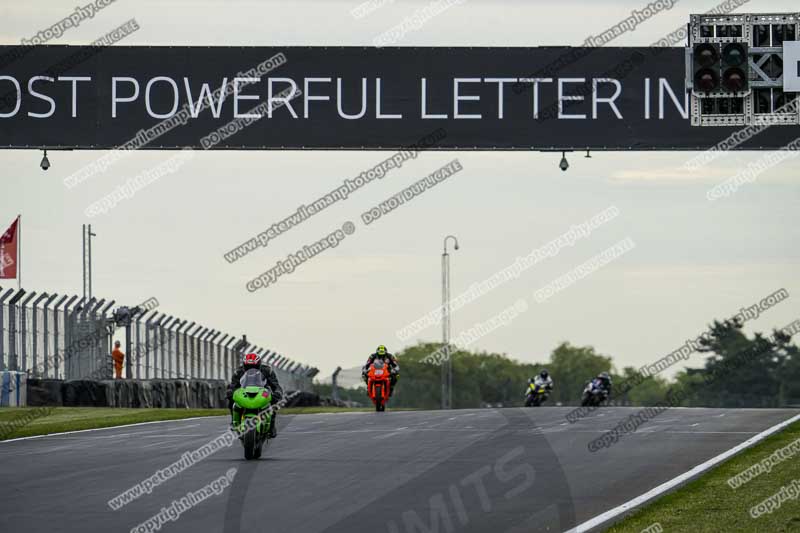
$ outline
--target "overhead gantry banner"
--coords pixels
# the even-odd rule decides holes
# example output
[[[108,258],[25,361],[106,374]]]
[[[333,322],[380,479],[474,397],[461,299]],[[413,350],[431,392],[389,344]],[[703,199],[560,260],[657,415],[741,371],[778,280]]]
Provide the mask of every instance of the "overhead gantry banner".
[[[742,127],[693,128],[690,119],[691,94],[686,90],[686,56],[683,48],[545,48],[398,47],[151,47],[1,46],[0,51],[0,148],[148,149],[395,149],[416,144],[438,131],[427,148],[465,150],[697,150],[712,147]],[[797,125],[768,127],[736,146],[740,149],[777,149],[800,136]]]

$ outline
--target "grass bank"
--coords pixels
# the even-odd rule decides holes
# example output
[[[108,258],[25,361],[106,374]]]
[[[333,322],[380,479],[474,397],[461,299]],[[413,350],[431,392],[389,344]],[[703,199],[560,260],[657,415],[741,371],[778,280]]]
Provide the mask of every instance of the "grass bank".
[[[729,460],[682,488],[641,509],[610,529],[609,533],[639,533],[645,530],[671,532],[716,533],[720,531],[751,533],[800,532],[800,421]],[[752,467],[758,468],[761,473],[751,470],[749,480],[744,476],[732,478]],[[758,506],[772,496],[772,503]],[[768,504],[772,512],[763,512]],[[781,448],[784,452],[776,453]],[[795,489],[788,489],[794,484]]]
[[[171,409],[167,408],[153,409],[122,408],[68,407],[22,407],[20,408],[0,408],[0,441],[15,438],[71,431],[111,427],[146,422],[169,420],[176,420],[195,417],[228,415],[227,409]],[[309,407],[282,408],[281,414],[304,414],[375,411],[373,408]]]

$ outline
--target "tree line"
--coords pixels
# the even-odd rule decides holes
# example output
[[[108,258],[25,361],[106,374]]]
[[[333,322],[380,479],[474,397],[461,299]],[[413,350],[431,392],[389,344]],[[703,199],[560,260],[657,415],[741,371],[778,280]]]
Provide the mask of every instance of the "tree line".
[[[585,382],[603,371],[610,372],[613,382],[612,403],[616,405],[643,406],[663,405],[671,398],[680,398],[680,405],[696,407],[783,407],[800,404],[800,351],[791,341],[792,330],[774,330],[771,335],[756,334],[749,338],[742,330],[743,322],[731,319],[713,322],[707,334],[700,339],[698,351],[706,355],[705,364],[699,368],[683,367],[671,381],[658,374],[648,376],[635,367],[615,368],[611,356],[599,353],[591,346],[575,346],[565,341],[553,350],[547,361],[539,363],[524,363],[503,354],[452,349],[453,369],[453,407],[458,408],[474,408],[486,406],[523,406],[527,380],[546,367],[556,383],[548,404],[578,405]],[[422,361],[441,347],[441,343],[419,343],[396,354],[401,367],[401,374],[390,406],[435,409],[441,405],[441,365]],[[338,390],[340,399],[369,404],[365,387]],[[330,385],[318,386],[319,394],[331,395]]]

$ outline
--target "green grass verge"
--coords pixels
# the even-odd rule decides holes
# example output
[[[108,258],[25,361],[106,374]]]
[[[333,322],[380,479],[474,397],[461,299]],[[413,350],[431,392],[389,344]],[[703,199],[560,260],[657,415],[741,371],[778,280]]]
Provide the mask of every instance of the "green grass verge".
[[[105,408],[83,407],[33,407],[7,408],[0,408],[0,441],[15,438],[71,431],[109,427],[152,421],[173,420],[196,417],[228,415],[228,409],[173,409]],[[311,407],[282,408],[281,414],[303,414],[374,411],[374,408]]]
[[[735,489],[728,485],[727,480],[768,457],[774,452],[800,439],[800,423],[795,423],[757,445],[735,456],[684,487],[661,498],[631,515],[606,531],[610,533],[638,533],[655,524],[659,524],[664,532],[716,533],[720,532],[773,533],[800,532],[800,499],[787,499],[771,513],[753,519],[749,513],[751,508],[762,502],[796,480],[800,484],[800,453],[772,467],[772,471],[763,473]]]
[[[193,417],[227,415],[228,411],[224,409],[146,409],[124,408],[61,407],[24,407],[20,408],[0,408],[0,440],[69,431],[110,427],[143,422],[184,419]]]

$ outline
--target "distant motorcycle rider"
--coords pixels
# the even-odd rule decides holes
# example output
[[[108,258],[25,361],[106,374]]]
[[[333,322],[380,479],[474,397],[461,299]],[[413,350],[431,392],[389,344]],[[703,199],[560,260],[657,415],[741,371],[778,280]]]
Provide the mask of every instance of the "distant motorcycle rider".
[[[606,372],[600,372],[594,380],[600,387],[603,391],[605,398],[607,399],[611,396],[612,382],[610,375]]]
[[[546,369],[542,369],[542,371],[538,375],[533,378],[530,378],[528,381],[529,387],[532,383],[535,387],[542,387],[547,391],[548,395],[552,390],[554,382],[548,371]]]
[[[240,413],[234,409],[233,395],[234,391],[240,388],[240,381],[245,372],[251,369],[258,369],[272,392],[271,404],[275,404],[283,398],[283,390],[278,381],[277,376],[272,368],[265,363],[262,363],[262,358],[258,355],[254,353],[248,353],[242,358],[242,363],[235,371],[228,387],[227,396],[232,425],[236,427],[240,421]],[[269,431],[269,438],[273,438],[277,437],[276,422],[275,424],[277,412],[273,411]]]
[[[362,378],[367,384],[369,369],[376,359],[381,359],[390,367],[390,391],[389,395],[391,398],[399,373],[399,365],[395,357],[388,351],[384,345],[379,345],[374,353],[369,356],[365,365],[362,369]]]

